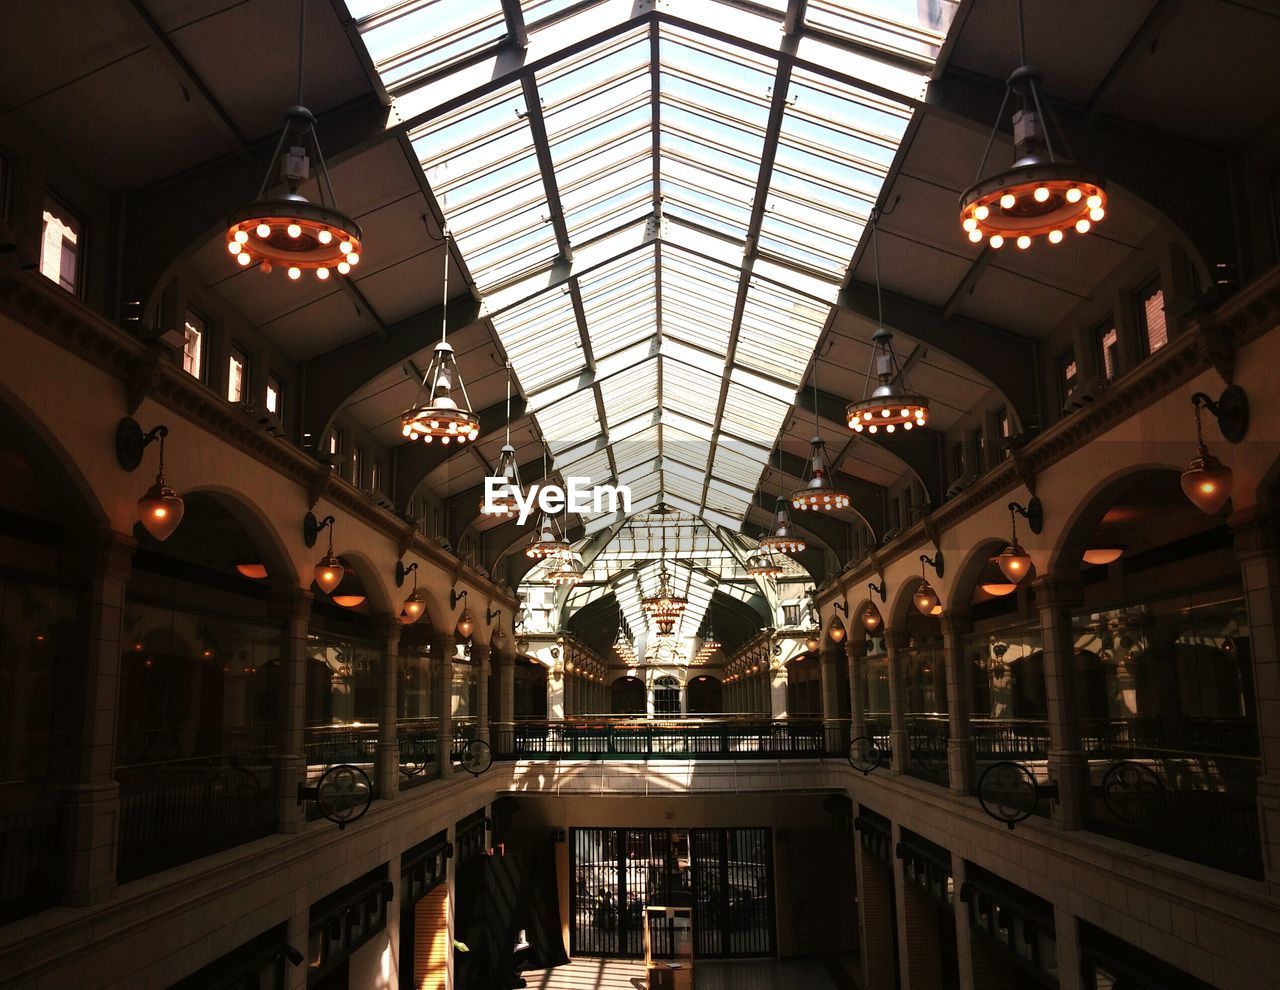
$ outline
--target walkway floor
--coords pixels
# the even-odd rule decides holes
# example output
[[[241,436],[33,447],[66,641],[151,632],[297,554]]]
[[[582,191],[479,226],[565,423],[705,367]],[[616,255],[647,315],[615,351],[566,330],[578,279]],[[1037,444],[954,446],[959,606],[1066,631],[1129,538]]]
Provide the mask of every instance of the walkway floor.
[[[706,961],[697,963],[696,980],[698,990],[824,990],[835,990],[835,986],[822,963],[816,960],[797,960],[782,962],[775,960],[742,960],[738,961]],[[645,990],[644,965],[638,961],[579,958],[564,966],[524,974],[529,990]]]

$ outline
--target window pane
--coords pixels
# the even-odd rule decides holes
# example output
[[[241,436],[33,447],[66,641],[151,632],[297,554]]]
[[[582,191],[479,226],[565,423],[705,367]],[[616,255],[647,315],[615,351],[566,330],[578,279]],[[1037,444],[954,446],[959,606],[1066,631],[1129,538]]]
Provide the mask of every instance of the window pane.
[[[51,197],[46,197],[44,204],[40,264],[41,273],[72,293],[78,292],[78,261],[82,224],[66,207]]]
[[[196,379],[202,379],[203,369],[203,354],[206,326],[206,321],[192,310],[187,310],[184,322],[183,370]]]
[[[353,483],[358,486],[361,484],[363,473],[363,448],[358,444],[354,444],[352,454],[352,475],[351,479]]]
[[[1099,329],[1099,343],[1104,377],[1108,381],[1114,380],[1118,366],[1118,328],[1105,326]]]
[[[227,395],[228,402],[239,403],[243,401],[245,392],[246,362],[245,356],[241,353],[233,350],[229,357]]]
[[[1153,353],[1165,345],[1168,341],[1163,292],[1159,285],[1153,285],[1141,296],[1140,301],[1147,352]]]

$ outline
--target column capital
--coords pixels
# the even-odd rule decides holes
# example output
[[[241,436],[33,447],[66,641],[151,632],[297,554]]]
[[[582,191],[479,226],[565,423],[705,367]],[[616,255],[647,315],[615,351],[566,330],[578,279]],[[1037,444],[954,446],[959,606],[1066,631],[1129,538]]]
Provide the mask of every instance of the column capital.
[[[398,645],[404,625],[396,616],[388,613],[382,613],[371,616],[371,625],[380,637],[391,643]]]
[[[457,637],[451,632],[434,632],[428,636],[428,642],[434,655],[452,660],[457,643]]]
[[[473,661],[477,663],[488,662],[493,652],[490,645],[473,642],[471,645],[471,656]]]
[[[298,588],[281,588],[270,590],[267,595],[268,614],[275,618],[283,619],[298,618],[310,618],[313,599],[311,592]]]
[[[68,535],[59,552],[59,568],[69,574],[104,576],[127,579],[132,572],[132,558],[138,542],[131,535],[123,534],[107,528],[97,528],[74,531]]]
[[[963,635],[969,633],[972,628],[972,616],[967,610],[959,609],[948,609],[942,614],[940,624],[944,635]]]
[[[908,647],[910,642],[910,635],[904,631],[889,631],[887,630],[883,636],[887,652],[891,654],[895,653]]]
[[[1078,578],[1068,578],[1052,575],[1047,575],[1034,579],[1032,586],[1036,594],[1036,608],[1070,607],[1080,604],[1083,599],[1081,584]]]

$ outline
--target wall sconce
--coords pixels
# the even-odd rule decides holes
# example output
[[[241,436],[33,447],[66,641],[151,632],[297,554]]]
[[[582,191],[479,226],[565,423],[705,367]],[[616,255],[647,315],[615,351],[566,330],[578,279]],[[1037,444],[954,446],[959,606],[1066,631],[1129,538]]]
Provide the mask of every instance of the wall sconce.
[[[492,625],[494,618],[501,616],[501,609],[496,609],[486,608],[486,625]]]
[[[924,569],[926,564],[932,564],[940,577],[942,573],[941,554],[940,550],[933,559],[924,554],[920,555],[922,577],[920,584],[913,595],[913,602],[918,611],[922,614],[928,616],[935,614],[933,609],[940,604],[940,599],[926,578]]]
[[[873,602],[869,601],[860,614],[860,620],[867,631],[873,633],[882,625],[882,617],[878,609]]]
[[[117,461],[122,469],[132,472],[140,465],[146,447],[156,440],[160,442],[158,469],[155,482],[137,501],[139,522],[157,541],[164,541],[174,532],[182,520],[185,509],[183,500],[166,482],[164,476],[164,441],[168,434],[168,426],[158,425],[145,434],[136,420],[126,416],[118,423],[115,441]]]
[[[1038,497],[1033,496],[1025,507],[1015,501],[1008,503],[1011,519],[1011,541],[994,560],[997,565],[1008,581],[1016,585],[1031,571],[1031,557],[1018,542],[1016,530],[1016,519],[1020,515],[1027,520],[1029,529],[1037,535],[1043,530],[1043,512],[1042,505]]]
[[[821,645],[819,638],[816,634],[810,634],[806,640],[806,649],[809,651],[817,651]]]
[[[1247,396],[1239,386],[1233,385],[1227,388],[1216,402],[1204,393],[1196,392],[1191,397],[1195,415],[1197,447],[1197,454],[1181,477],[1181,488],[1191,502],[1207,514],[1216,514],[1231,496],[1233,480],[1232,470],[1209,453],[1203,439],[1201,410],[1206,409],[1217,419],[1222,437],[1232,444],[1242,441],[1247,431],[1249,419]]]
[[[410,593],[403,602],[402,611],[402,620],[406,625],[414,623],[425,613],[425,602],[417,587],[418,562],[414,562],[406,567],[402,561],[398,560],[395,567],[394,576],[397,587],[402,587],[407,574],[413,574],[413,586]]]
[[[461,639],[469,639],[474,630],[474,621],[468,610],[465,607],[456,627],[456,631]],[[468,594],[467,589],[460,592],[453,587],[450,592],[450,610],[455,609],[460,602],[465,602]]]
[[[314,582],[327,594],[331,594],[339,585],[346,570],[333,552],[333,531],[335,523],[335,516],[329,515],[318,521],[314,513],[308,512],[304,518],[304,543],[309,548],[314,546],[321,531],[328,530],[328,551],[317,564],[314,570]]]
[[[846,638],[846,630],[841,620],[833,616],[832,622],[829,631],[829,635],[833,642],[839,644]]]

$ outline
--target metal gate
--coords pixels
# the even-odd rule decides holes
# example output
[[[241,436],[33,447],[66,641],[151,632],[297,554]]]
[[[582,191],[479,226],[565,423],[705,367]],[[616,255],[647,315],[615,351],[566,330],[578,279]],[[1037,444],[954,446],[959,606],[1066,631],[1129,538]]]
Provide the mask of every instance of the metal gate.
[[[571,950],[574,955],[637,958],[643,957],[643,909],[645,905],[694,906],[695,953],[699,957],[771,956],[775,953],[772,836],[769,828],[696,829],[692,830],[576,828],[571,831]]]

